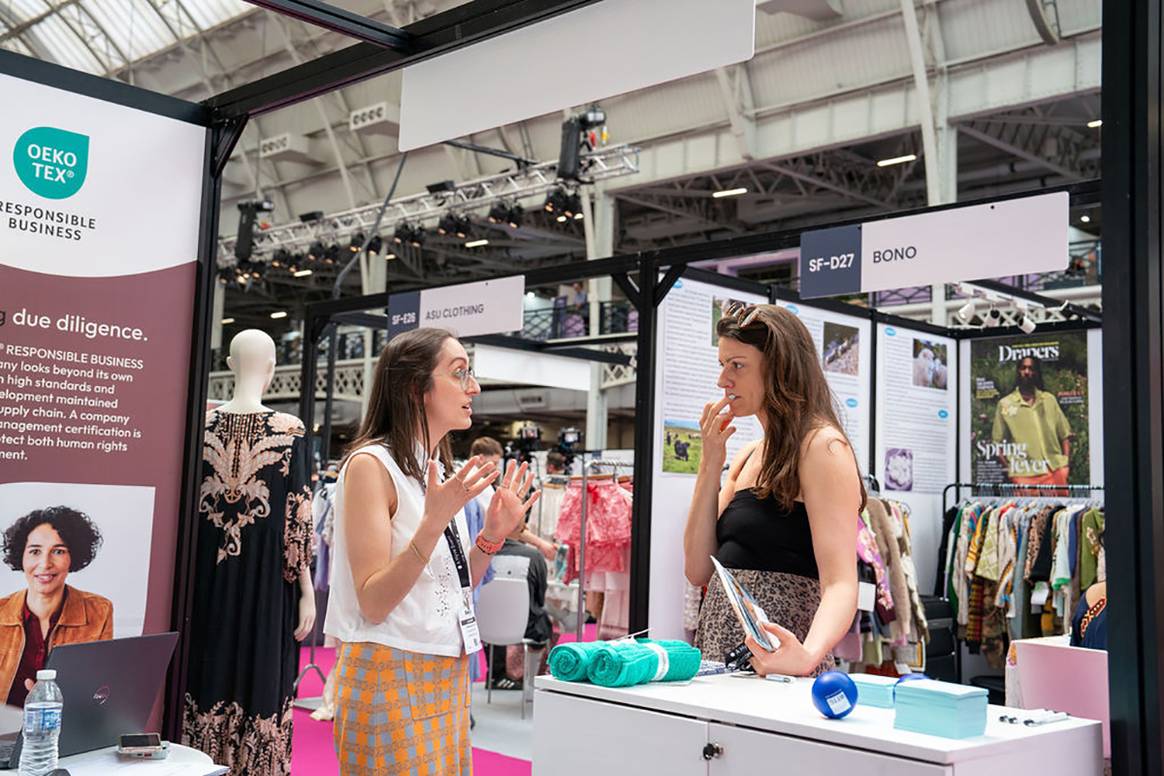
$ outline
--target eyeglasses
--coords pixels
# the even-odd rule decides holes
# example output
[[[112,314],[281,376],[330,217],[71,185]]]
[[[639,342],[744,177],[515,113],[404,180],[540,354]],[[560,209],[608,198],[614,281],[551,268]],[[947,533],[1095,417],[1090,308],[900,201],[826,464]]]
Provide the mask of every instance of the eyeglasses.
[[[736,320],[738,326],[742,329],[747,327],[755,321],[760,311],[760,305],[754,305],[736,304],[728,311],[728,315]]]
[[[458,380],[462,389],[467,391],[472,383],[476,382],[475,374],[471,368],[466,367],[457,369],[452,372],[452,377]]]

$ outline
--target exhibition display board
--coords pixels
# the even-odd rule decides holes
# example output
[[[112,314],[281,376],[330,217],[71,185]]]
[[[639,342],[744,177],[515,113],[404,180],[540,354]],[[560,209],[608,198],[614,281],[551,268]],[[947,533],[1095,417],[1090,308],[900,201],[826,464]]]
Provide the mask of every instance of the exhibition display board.
[[[0,83],[8,108],[0,119],[0,520],[5,550],[0,579],[0,609],[11,614],[33,599],[57,605],[69,626],[55,629],[49,643],[124,637],[175,629],[175,589],[183,586],[181,526],[197,498],[191,493],[192,444],[200,388],[191,388],[193,368],[206,341],[195,314],[205,300],[199,263],[205,261],[209,118],[201,107],[3,53]],[[14,654],[0,654],[0,684],[7,693],[22,655],[12,638]],[[85,613],[76,627],[70,607]]]

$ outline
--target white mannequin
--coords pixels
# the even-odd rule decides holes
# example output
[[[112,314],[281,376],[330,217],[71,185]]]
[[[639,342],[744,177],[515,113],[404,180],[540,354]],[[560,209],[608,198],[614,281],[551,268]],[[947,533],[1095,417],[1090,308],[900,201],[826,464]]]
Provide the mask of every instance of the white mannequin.
[[[230,355],[227,359],[228,368],[235,374],[234,393],[230,401],[218,408],[220,412],[239,414],[266,412],[270,410],[262,404],[262,396],[270,385],[273,378],[276,359],[276,347],[271,337],[261,330],[249,329],[241,332],[232,339],[230,346]]]
[[[217,408],[218,412],[237,414],[271,412],[262,402],[262,397],[272,381],[276,360],[276,348],[273,339],[262,330],[249,329],[241,332],[232,339],[227,364],[235,376],[234,393],[231,400]],[[309,571],[305,570],[300,573],[298,582],[300,590],[299,619],[294,635],[297,641],[303,641],[312,630],[316,616],[315,600],[312,579]]]

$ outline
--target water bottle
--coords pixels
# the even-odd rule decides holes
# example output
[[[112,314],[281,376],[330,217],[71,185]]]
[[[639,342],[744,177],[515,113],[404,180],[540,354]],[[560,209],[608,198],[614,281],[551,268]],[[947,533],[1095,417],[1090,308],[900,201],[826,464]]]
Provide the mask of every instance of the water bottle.
[[[56,670],[39,670],[36,676],[37,681],[24,703],[23,740],[19,766],[19,776],[46,776],[58,767],[58,742],[62,719],[63,696],[56,682]]]

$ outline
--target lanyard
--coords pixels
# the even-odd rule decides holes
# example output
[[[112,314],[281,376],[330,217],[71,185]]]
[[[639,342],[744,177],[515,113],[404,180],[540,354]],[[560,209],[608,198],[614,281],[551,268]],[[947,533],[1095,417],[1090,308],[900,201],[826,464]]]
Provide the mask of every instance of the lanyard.
[[[458,573],[460,584],[463,589],[472,588],[468,561],[464,553],[456,526],[455,517],[446,527],[443,533]]]

